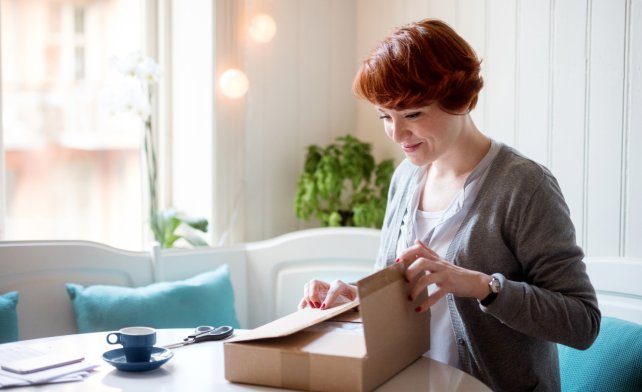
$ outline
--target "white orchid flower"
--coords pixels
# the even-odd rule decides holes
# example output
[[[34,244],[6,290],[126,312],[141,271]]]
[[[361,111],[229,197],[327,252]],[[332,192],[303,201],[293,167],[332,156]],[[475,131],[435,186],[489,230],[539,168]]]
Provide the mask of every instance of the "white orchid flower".
[[[121,57],[115,56],[111,58],[111,64],[114,70],[123,75],[134,77],[137,76],[135,72],[138,61],[139,56],[136,51]]]
[[[160,80],[161,74],[161,67],[153,59],[138,52],[133,52],[121,57],[113,57],[111,61],[114,69],[123,75],[138,79],[146,83],[156,83]]]
[[[143,122],[147,122],[151,115],[151,98],[149,94],[150,85],[159,82],[161,77],[161,68],[153,59],[138,52],[131,52],[122,56],[116,56],[111,59],[111,63],[114,69],[121,77],[108,94],[104,102],[108,110],[113,113],[128,112],[138,116]]]
[[[147,91],[146,86],[142,85],[140,81],[130,78],[122,79],[103,94],[102,101],[102,105],[106,110],[112,114],[125,113],[130,113],[135,115],[145,122],[150,118],[151,112],[151,107]]]
[[[136,73],[138,78],[148,83],[155,83],[159,82],[161,75],[161,70],[159,65],[152,59],[148,57],[142,57],[137,64],[136,69]]]

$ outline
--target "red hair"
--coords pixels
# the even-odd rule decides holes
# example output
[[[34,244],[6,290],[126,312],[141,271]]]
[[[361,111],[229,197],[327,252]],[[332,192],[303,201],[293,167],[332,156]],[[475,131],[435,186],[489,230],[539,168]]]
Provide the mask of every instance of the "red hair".
[[[448,112],[470,111],[475,107],[483,82],[480,72],[480,62],[471,46],[450,27],[442,21],[426,19],[421,21],[402,26],[382,41],[363,62],[353,82],[353,90],[356,95],[384,108],[400,110],[419,107],[435,102]]]

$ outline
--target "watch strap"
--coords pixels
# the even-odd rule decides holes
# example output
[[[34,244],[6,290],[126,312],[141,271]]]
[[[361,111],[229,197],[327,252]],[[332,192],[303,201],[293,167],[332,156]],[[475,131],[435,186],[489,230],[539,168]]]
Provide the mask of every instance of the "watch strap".
[[[499,283],[498,279],[494,276],[492,276],[492,278],[488,285],[489,285],[489,289],[490,291],[488,295],[483,299],[479,301],[480,304],[486,307],[488,306],[494,301],[498,294],[499,288]]]
[[[497,293],[491,292],[483,299],[479,301],[480,304],[486,307],[490,305],[495,299],[497,297]]]

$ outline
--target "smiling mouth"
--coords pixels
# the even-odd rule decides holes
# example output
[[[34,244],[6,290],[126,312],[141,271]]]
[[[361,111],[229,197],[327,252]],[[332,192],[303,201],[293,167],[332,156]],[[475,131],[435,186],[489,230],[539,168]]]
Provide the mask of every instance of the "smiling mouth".
[[[405,145],[401,145],[402,150],[405,152],[413,152],[419,148],[419,147],[422,143],[420,142],[418,143]]]

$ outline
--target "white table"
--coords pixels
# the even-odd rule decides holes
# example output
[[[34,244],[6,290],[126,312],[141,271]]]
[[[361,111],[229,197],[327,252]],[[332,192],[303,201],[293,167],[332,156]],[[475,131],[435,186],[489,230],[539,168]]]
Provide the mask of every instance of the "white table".
[[[174,357],[158,369],[146,372],[134,373],[119,371],[102,360],[102,353],[122,346],[106,344],[106,333],[100,333],[82,334],[23,341],[19,344],[33,345],[38,348],[49,347],[58,350],[72,350],[84,353],[87,360],[99,362],[99,366],[94,373],[82,381],[76,382],[24,387],[10,390],[18,392],[37,391],[41,390],[70,392],[77,391],[133,391],[137,392],[184,391],[192,392],[205,391],[275,391],[279,389],[242,384],[229,383],[224,377],[223,342],[205,342],[174,349]],[[470,375],[455,368],[427,358],[421,358],[380,387],[377,391],[473,391],[477,392],[490,391],[488,387]],[[160,346],[180,341],[193,330],[187,329],[159,329],[157,333],[157,345]]]

